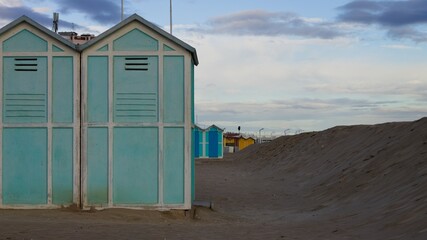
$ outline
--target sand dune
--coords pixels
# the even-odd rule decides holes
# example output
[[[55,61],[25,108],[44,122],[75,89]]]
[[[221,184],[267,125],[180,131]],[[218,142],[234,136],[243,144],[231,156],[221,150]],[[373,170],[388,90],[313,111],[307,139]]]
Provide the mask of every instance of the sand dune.
[[[427,117],[418,121],[402,123],[391,123],[369,126],[348,126],[336,127],[320,132],[306,133],[294,136],[286,136],[266,144],[256,145],[228,158],[234,161],[230,169],[240,169],[233,173],[241,176],[228,179],[230,186],[234,183],[236,192],[239,185],[248,188],[234,193],[230,192],[230,204],[217,198],[218,205],[230,212],[237,208],[244,216],[245,209],[240,209],[234,204],[245,205],[252,218],[280,225],[297,224],[312,233],[299,232],[296,236],[307,237],[335,238],[368,239],[427,239]],[[315,225],[322,225],[322,230]]]
[[[222,160],[199,160],[196,164],[196,199],[214,202],[214,211],[198,207],[189,212],[152,212],[117,209],[89,212],[82,212],[70,209],[56,210],[34,210],[30,211],[0,210],[0,239],[208,239],[417,239],[422,240],[427,239],[427,117],[414,122],[389,123],[377,125],[341,126],[322,131],[282,137],[270,143],[254,145],[238,153],[228,155]]]

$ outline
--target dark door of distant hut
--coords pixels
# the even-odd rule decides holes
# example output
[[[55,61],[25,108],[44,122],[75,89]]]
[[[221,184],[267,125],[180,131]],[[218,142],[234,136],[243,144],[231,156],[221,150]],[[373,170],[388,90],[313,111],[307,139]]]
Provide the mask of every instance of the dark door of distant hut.
[[[218,132],[216,131],[210,131],[209,134],[209,157],[215,158],[218,157]]]

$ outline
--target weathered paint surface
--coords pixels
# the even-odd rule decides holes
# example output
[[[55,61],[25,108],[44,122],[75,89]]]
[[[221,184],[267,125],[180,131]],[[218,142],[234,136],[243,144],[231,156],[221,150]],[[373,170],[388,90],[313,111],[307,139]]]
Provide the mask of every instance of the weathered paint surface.
[[[47,132],[46,128],[5,128],[3,131],[3,161],[2,170],[3,204],[47,204]]]
[[[64,50],[57,46],[53,45],[52,46],[52,51],[55,52],[64,52]]]
[[[116,51],[156,51],[159,49],[158,45],[158,41],[150,36],[143,32],[138,29],[133,29],[124,35],[114,41],[113,45],[113,49]]]
[[[140,56],[130,56],[126,57],[114,57],[114,122],[157,122],[158,118],[158,57]]]
[[[163,94],[164,102],[164,122],[169,123],[184,123],[184,58],[181,56],[165,56],[164,59],[164,96]]]
[[[108,56],[94,56],[88,58],[87,69],[88,69],[87,92],[87,102],[88,106],[87,117],[89,122],[107,122],[108,120],[109,105],[108,90],[109,89],[108,78],[109,73],[108,70]]]
[[[73,161],[74,157],[73,151],[74,147],[73,140],[73,128],[53,128],[52,153],[52,202],[57,205],[68,204],[73,204],[73,177],[74,163]]]
[[[73,103],[74,99],[73,84],[73,74],[74,70],[73,65],[73,57],[53,57],[52,74],[52,86],[53,90],[52,95],[52,107],[53,105],[52,114],[53,122],[68,123],[73,122]]]
[[[3,57],[3,122],[10,123],[40,123],[47,122],[47,57]]]
[[[87,135],[87,199],[89,204],[93,204],[106,205],[108,202],[108,128],[89,128]]]
[[[163,50],[166,51],[175,51],[173,48],[165,44],[163,46]]]
[[[157,128],[123,128],[119,127],[114,129],[113,170],[113,204],[154,204],[158,203],[158,145],[157,147],[158,132]]]
[[[164,202],[167,204],[173,204],[184,203],[184,128],[164,128],[164,150],[165,154],[164,159],[164,188],[163,192],[164,196]]]
[[[25,29],[18,33],[3,42],[3,51],[6,52],[45,52],[48,50],[48,46],[47,41],[43,39],[35,34]]]
[[[105,45],[97,50],[97,51],[104,52],[109,50],[109,45],[107,44]]]

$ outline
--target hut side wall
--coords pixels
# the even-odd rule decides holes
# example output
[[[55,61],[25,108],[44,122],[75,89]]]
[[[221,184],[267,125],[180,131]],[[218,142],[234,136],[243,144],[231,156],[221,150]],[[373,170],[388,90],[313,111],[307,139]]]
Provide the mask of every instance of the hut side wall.
[[[255,144],[255,140],[252,138],[246,138],[241,137],[238,141],[239,141],[239,150],[242,150],[247,147],[253,144]]]

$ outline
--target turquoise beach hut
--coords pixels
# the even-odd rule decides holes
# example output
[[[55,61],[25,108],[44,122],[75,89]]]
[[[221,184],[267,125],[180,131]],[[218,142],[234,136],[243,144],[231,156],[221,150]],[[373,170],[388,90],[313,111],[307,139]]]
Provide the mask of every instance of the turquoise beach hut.
[[[23,16],[0,29],[0,80],[2,104],[0,130],[1,139],[0,168],[0,207],[5,208],[19,207],[24,208],[52,207],[79,203],[80,190],[79,186],[80,178],[79,144],[80,134],[80,124],[79,113],[80,109],[79,94],[80,55],[75,45],[27,17]]]
[[[194,121],[194,66],[198,64],[196,50],[192,47],[139,16],[135,14],[93,39],[81,45],[76,45],[24,16],[0,29],[0,80],[2,104],[0,134],[0,208],[51,208],[74,204],[87,208],[91,207],[102,208],[116,207],[150,209],[190,209],[194,195],[194,162],[192,150],[192,128]]]

